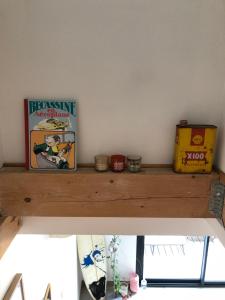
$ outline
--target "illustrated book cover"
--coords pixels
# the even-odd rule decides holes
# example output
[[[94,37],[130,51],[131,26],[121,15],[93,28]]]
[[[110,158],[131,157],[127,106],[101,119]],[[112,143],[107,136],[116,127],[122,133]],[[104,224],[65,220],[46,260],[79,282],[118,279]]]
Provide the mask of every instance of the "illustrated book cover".
[[[65,100],[37,99],[25,99],[24,102],[25,124],[25,138],[26,160],[26,168],[34,170],[76,170],[76,156],[77,158],[76,145],[77,135],[76,122],[77,112],[76,101],[72,99]]]

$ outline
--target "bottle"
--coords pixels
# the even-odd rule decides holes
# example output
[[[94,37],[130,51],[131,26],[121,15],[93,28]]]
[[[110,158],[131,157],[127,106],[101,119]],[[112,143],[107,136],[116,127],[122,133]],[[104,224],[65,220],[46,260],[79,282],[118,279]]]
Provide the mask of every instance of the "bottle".
[[[133,272],[133,273],[130,274],[130,289],[133,293],[137,293],[139,289],[139,278],[138,274],[137,274]]]
[[[147,285],[147,283],[146,279],[143,278],[141,281],[141,287],[142,289],[146,289]]]

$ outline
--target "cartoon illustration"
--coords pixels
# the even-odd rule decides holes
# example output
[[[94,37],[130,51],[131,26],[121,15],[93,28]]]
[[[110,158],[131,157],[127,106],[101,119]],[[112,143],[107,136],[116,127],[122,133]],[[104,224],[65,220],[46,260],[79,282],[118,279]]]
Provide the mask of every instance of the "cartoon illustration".
[[[45,119],[41,121],[36,125],[35,125],[33,129],[36,130],[66,130],[71,127],[70,121],[69,119],[65,121],[60,120],[53,118],[49,118],[51,119]]]
[[[94,251],[91,251],[90,254],[86,255],[83,259],[83,263],[80,265],[84,268],[86,268],[90,266],[94,265],[98,268],[105,273],[107,272],[103,270],[103,269],[98,266],[98,263],[103,262],[105,258],[105,255],[104,257],[103,252],[104,248],[100,249],[99,250],[98,245],[95,245],[95,247]]]
[[[38,144],[34,143],[33,151],[36,155],[39,162],[39,166],[42,162],[43,164],[43,159],[53,163],[58,169],[67,169],[70,167],[69,166],[66,155],[68,156],[72,148],[72,146],[73,142],[68,142],[62,147],[60,147],[61,140],[59,135],[49,135],[51,136],[46,136],[45,141],[45,142],[41,144]]]
[[[88,291],[90,295],[93,300],[106,300],[106,293],[107,271],[107,261],[106,246],[105,237],[101,235],[78,235],[77,238],[78,253],[79,257],[80,265],[83,276],[84,281]]]

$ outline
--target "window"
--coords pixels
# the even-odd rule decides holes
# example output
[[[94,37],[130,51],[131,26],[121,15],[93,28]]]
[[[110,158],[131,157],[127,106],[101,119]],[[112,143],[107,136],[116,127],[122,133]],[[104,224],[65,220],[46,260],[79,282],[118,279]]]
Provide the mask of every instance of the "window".
[[[149,286],[194,286],[198,287],[209,286],[225,286],[225,249],[216,237],[203,236],[137,236],[137,253],[136,268],[139,275],[140,279],[145,278],[147,281]]]
[[[225,249],[219,240],[219,239],[216,238],[212,240],[211,239],[209,245],[207,262],[206,269],[205,280],[210,282],[212,281],[225,282]]]

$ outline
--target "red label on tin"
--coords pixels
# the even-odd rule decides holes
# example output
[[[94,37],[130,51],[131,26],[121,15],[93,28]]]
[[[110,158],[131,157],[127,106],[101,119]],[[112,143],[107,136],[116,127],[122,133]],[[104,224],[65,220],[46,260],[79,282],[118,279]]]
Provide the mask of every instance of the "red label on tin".
[[[207,163],[206,158],[206,154],[207,152],[198,151],[192,152],[194,151],[185,151],[186,155],[186,158],[184,160],[184,164],[186,164],[190,161],[205,161],[205,163]]]
[[[200,146],[204,145],[205,137],[205,128],[192,128],[191,137],[191,145],[194,146]]]

